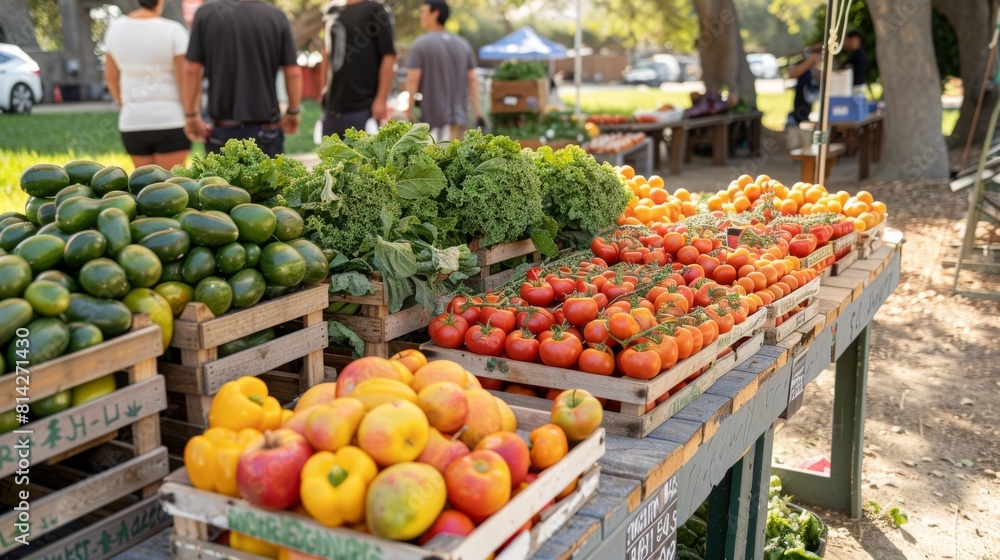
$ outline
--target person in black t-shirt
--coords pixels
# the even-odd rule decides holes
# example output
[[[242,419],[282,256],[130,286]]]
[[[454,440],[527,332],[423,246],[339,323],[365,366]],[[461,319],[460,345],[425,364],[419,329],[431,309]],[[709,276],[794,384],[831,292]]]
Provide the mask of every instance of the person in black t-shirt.
[[[394,21],[390,8],[380,3],[370,0],[335,0],[326,7],[326,47],[322,69],[327,80],[322,99],[324,111],[323,124],[323,135],[340,134],[351,128],[363,130],[369,118],[381,123],[388,119],[387,101],[392,85],[396,51],[394,47]]]
[[[862,36],[859,30],[851,30],[846,34],[843,46],[843,51],[849,54],[843,67],[853,69],[853,86],[863,86],[867,85],[867,71],[868,65],[867,56],[862,45]]]
[[[258,146],[271,157],[283,152],[284,134],[295,134],[299,128],[301,93],[301,71],[297,63],[297,53],[288,19],[280,10],[259,0],[217,0],[202,6],[195,14],[185,63],[182,96],[185,112],[185,132],[192,141],[204,141],[207,152],[218,152],[229,138],[254,138]],[[281,115],[276,92],[276,80],[279,69],[283,72],[288,96],[288,105],[285,114]],[[203,74],[209,79],[208,113],[212,121],[210,127],[202,120],[200,106]]]

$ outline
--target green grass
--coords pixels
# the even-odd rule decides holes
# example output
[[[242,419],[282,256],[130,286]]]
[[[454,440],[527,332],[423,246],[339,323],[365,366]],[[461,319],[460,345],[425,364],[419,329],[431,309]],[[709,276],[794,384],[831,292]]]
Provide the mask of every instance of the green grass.
[[[18,187],[20,175],[27,168],[37,163],[52,163],[61,165],[77,159],[88,159],[107,165],[117,165],[130,172],[134,167],[129,156],[125,152],[117,126],[118,114],[110,113],[97,113],[34,114],[27,116],[0,115],[0,212],[23,210],[27,197]],[[313,127],[321,112],[319,104],[313,101],[304,101],[302,126],[297,134],[286,138],[286,153],[312,152],[315,147],[312,141]],[[192,149],[192,154],[204,154],[204,146],[197,142]]]

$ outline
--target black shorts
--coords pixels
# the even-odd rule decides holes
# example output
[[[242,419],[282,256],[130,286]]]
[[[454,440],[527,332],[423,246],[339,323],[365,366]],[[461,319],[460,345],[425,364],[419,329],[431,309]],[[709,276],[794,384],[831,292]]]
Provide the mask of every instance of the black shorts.
[[[183,128],[141,131],[122,132],[121,136],[127,153],[134,156],[144,156],[190,150],[191,143],[185,134]]]

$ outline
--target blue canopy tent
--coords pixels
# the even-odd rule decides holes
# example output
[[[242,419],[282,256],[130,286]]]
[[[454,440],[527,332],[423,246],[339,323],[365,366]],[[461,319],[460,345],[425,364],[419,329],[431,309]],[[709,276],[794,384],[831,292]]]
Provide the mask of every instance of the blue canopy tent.
[[[537,61],[563,59],[568,57],[568,51],[566,47],[539,35],[529,26],[525,26],[495,42],[484,46],[479,49],[479,58],[483,60],[533,60]]]

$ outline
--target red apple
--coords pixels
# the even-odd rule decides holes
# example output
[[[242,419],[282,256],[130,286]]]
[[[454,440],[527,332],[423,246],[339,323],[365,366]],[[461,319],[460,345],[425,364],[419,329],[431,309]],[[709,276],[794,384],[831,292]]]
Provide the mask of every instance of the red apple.
[[[284,428],[265,432],[247,446],[237,463],[236,482],[241,495],[254,505],[277,509],[285,509],[297,504],[299,497],[302,467],[314,452],[304,437],[296,432]]]
[[[511,494],[510,477],[510,470],[503,458],[496,452],[488,450],[476,450],[452,462],[445,471],[445,478],[447,489],[447,497],[452,506],[469,516],[473,521],[481,522],[497,511],[508,502]]]
[[[423,536],[419,539],[418,543],[424,545],[439,534],[447,534],[461,536],[467,536],[475,529],[475,525],[469,517],[457,510],[446,510],[441,512],[437,519]]]
[[[429,429],[429,435],[427,445],[415,461],[425,463],[430,465],[443,474],[448,466],[455,460],[466,455],[470,452],[469,448],[461,441],[456,438],[446,436],[433,427]]]
[[[514,432],[497,432],[486,437],[477,444],[476,450],[486,449],[494,451],[500,455],[508,465],[511,475],[511,488],[517,488],[528,474],[529,469],[531,465],[530,452],[526,442]]]
[[[596,430],[601,424],[603,413],[602,404],[588,392],[581,389],[574,389],[561,392],[554,400],[551,411],[552,423],[562,428],[570,442],[578,442],[584,440]]]
[[[387,378],[406,383],[401,372],[394,363],[384,358],[369,356],[354,361],[347,365],[339,372],[334,393],[337,398],[350,396],[356,386],[367,379],[378,378]]]

